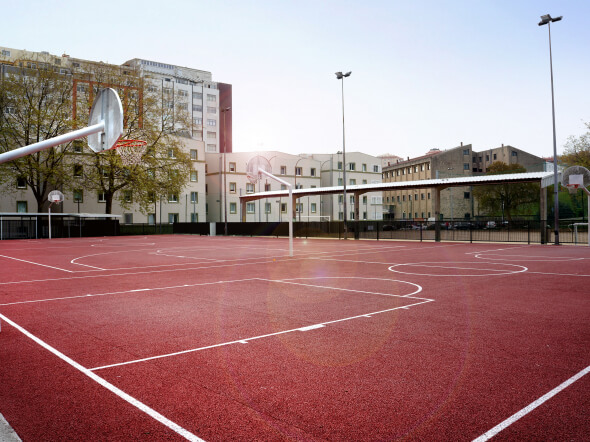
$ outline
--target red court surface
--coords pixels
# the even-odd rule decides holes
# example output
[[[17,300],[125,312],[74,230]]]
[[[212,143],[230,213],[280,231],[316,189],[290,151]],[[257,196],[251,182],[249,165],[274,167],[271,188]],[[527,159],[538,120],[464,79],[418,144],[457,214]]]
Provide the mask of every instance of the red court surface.
[[[289,258],[287,239],[180,236],[166,236],[0,241],[0,412],[24,441],[75,440],[461,440],[588,440],[590,429],[590,251],[588,247],[505,244],[424,243],[383,241],[294,240],[295,257]]]

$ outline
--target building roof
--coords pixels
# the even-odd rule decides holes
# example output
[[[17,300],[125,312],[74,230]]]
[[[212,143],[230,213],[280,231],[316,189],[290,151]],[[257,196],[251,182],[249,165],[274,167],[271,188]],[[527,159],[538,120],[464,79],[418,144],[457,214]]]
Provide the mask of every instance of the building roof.
[[[442,189],[449,187],[454,187],[511,183],[524,183],[539,182],[543,188],[553,184],[554,177],[553,172],[529,172],[527,173],[502,174],[435,179],[426,180],[391,182],[375,184],[355,185],[347,185],[346,189],[348,193],[357,193],[361,194],[371,192],[433,188],[438,187]],[[293,196],[300,197],[315,195],[323,195],[343,193],[343,186],[335,186],[331,187],[296,189],[292,190]],[[287,189],[280,191],[270,191],[244,195],[240,196],[240,201],[251,201],[265,198],[286,197],[290,194]],[[558,180],[561,181],[561,173]]]

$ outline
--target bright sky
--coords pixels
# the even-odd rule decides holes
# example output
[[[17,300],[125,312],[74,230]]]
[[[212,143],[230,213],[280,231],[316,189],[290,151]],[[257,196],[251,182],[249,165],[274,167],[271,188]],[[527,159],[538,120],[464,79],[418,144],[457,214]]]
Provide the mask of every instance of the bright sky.
[[[414,0],[354,0],[239,0],[103,1],[98,2],[29,0],[20,2],[0,0],[0,5],[7,14],[2,24],[2,46],[69,56],[119,64],[135,57],[211,71],[214,80],[233,84],[234,151],[278,150],[290,153],[331,153],[342,149],[342,117],[341,84],[333,74],[337,71],[353,71],[344,84],[346,136],[346,152],[359,151],[374,155],[390,153],[405,157],[420,156],[432,148],[449,149],[463,142],[481,150],[508,144],[540,156],[553,156],[548,29],[537,25],[542,14],[565,17],[552,25],[552,37],[558,154],[569,136],[578,136],[586,130],[583,122],[590,122],[590,25],[590,0]]]

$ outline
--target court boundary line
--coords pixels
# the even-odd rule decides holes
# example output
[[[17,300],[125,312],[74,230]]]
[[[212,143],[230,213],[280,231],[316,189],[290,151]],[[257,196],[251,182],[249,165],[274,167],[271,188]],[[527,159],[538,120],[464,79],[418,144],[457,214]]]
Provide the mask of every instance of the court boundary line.
[[[499,433],[541,405],[590,372],[590,365],[553,389],[514,414],[482,435],[473,440],[473,442],[485,442]]]
[[[58,267],[52,266],[45,264],[38,263],[33,261],[26,260],[5,255],[0,255],[0,258],[12,259],[13,260],[24,262],[28,264],[40,266],[49,268],[66,272],[71,273],[75,273],[75,271],[63,269]]]
[[[145,404],[99,376],[93,372],[59,351],[2,314],[0,312],[0,317],[7,323],[48,351],[109,391],[141,411],[145,414],[162,424],[179,435],[190,441],[199,442],[204,440],[182,427]]]

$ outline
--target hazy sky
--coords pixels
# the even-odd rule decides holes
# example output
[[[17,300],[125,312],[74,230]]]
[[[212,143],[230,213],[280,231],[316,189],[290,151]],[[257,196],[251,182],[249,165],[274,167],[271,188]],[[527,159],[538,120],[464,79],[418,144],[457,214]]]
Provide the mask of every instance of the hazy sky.
[[[136,57],[211,71],[214,80],[233,84],[234,151],[278,150],[290,153],[327,153],[342,150],[342,117],[341,84],[333,73],[337,71],[352,71],[344,86],[347,152],[360,151],[375,155],[387,152],[405,157],[420,156],[432,148],[446,149],[470,142],[476,151],[509,144],[540,156],[552,156],[551,101],[548,38],[547,26],[539,27],[540,15],[564,16],[563,21],[552,24],[552,35],[558,154],[569,136],[585,132],[584,122],[590,122],[590,0],[505,0],[323,1],[319,0],[159,1],[14,1],[0,0],[4,15],[0,45],[119,64]]]

